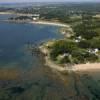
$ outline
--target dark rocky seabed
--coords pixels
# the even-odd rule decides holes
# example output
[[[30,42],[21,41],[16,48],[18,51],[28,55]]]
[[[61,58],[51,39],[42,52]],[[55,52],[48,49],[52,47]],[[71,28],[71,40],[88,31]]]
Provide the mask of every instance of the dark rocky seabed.
[[[10,23],[0,22],[0,100],[100,100],[100,76],[99,72],[94,72],[74,73],[63,73],[63,74],[49,68],[49,67],[44,65],[45,62],[43,58],[43,54],[30,48],[36,44],[38,45],[42,43],[41,42],[53,39],[58,39],[63,37],[58,31],[59,28],[54,26],[38,25],[26,24],[22,24]],[[9,16],[5,16],[3,14],[0,18],[6,18]]]

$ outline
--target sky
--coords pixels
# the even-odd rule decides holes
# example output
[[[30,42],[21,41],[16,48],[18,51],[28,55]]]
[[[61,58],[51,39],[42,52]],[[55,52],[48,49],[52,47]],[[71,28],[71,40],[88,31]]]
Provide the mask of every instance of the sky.
[[[5,3],[10,2],[65,2],[63,1],[70,2],[100,2],[100,0],[0,0],[0,3],[5,2]]]

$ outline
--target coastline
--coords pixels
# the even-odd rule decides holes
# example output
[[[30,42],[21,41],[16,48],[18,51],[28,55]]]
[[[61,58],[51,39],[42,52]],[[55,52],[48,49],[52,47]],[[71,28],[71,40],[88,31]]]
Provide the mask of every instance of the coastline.
[[[79,72],[84,71],[82,72],[87,71],[96,71],[100,70],[100,63],[91,63],[81,64],[73,65],[70,67],[68,66],[64,67],[60,65],[56,64],[52,61],[50,59],[48,56],[45,56],[45,61],[46,63],[45,64],[51,68],[61,72],[67,71],[70,72],[70,71]],[[9,22],[24,23],[38,24],[43,25],[49,25],[58,26],[63,28],[67,28],[71,29],[70,25],[69,25],[62,23],[55,22],[45,21],[23,21],[19,20],[19,21],[14,20],[10,21],[11,20],[6,20],[4,21]],[[46,49],[44,53],[43,51],[43,48],[39,47],[41,52],[44,54],[48,54],[47,53]],[[64,35],[68,34],[66,33],[60,32]],[[5,13],[0,13],[0,14],[4,14]]]
[[[72,29],[70,25],[58,22],[56,22],[50,21],[52,22],[43,20],[36,21],[24,20],[1,20],[1,21],[15,23],[26,23],[33,24],[44,25],[57,26],[61,28],[60,30],[61,34],[65,36],[66,37],[70,37],[71,35],[71,33],[73,33]],[[66,32],[67,29],[68,32]]]
[[[47,50],[43,45],[39,47],[40,50],[45,56],[44,55],[45,59],[45,65],[53,69],[54,70],[61,72],[87,72],[100,71],[100,63],[89,63],[83,64],[69,65],[70,66],[67,65],[65,66],[57,64],[50,59],[48,53],[49,55],[49,50]]]
[[[38,20],[40,21],[28,21],[29,23],[37,24],[46,25],[50,25],[57,26],[70,28],[70,26],[66,24],[58,22],[48,21],[42,20]],[[0,15],[6,14],[4,15],[8,14],[12,15],[10,14],[21,15],[19,16],[23,15],[27,15],[28,14],[24,14],[12,12],[0,12]],[[20,20],[3,20],[7,22],[7,21],[10,22],[28,22],[26,21],[28,20],[22,20],[24,21]],[[30,15],[31,15],[31,14],[30,13]]]
[[[50,25],[57,26],[70,28],[70,26],[66,24],[58,22],[48,21],[42,20],[38,20],[40,21],[28,21],[29,23],[38,24],[46,25]],[[18,13],[12,12],[0,12],[0,15],[6,14],[4,15],[8,14],[12,15],[10,14],[21,15],[19,16],[24,15],[28,15],[27,14],[25,14]],[[28,20],[22,20],[24,21],[20,20],[3,20],[7,22],[7,21],[10,22],[28,22],[26,21]],[[29,15],[30,15],[32,14],[28,14]]]
[[[45,21],[32,21],[28,23],[36,24],[47,25],[51,25],[55,26],[64,27],[70,28],[70,26],[66,24],[62,23],[55,22]]]
[[[78,72],[79,70],[79,72],[82,71],[100,71],[100,63],[87,63],[85,64],[79,64],[72,67],[74,67],[73,70]]]
[[[15,13],[11,12],[0,12],[0,15],[5,15],[10,14],[10,15]]]
[[[70,37],[73,32],[71,26],[70,25],[58,22],[52,22],[54,21],[49,22],[51,21],[40,20],[38,21],[30,21],[29,23],[33,24],[46,25],[56,26],[60,27],[60,30],[61,34],[65,36],[66,37]],[[66,32],[67,29],[68,32]],[[63,29],[63,30],[62,31],[62,29]]]
[[[50,67],[51,68],[60,72],[79,72],[94,71],[100,71],[100,63],[89,63],[83,64],[69,65],[64,66],[62,65],[57,64],[50,59],[48,53],[49,55],[49,50],[47,50],[43,45],[39,47],[40,51],[44,54],[45,54],[45,65]],[[56,22],[44,21],[35,21],[37,22],[33,21],[28,23],[31,23],[36,24],[47,25],[51,25],[58,26],[64,28],[68,28],[71,32],[72,30],[70,26],[70,25],[65,24]],[[67,37],[67,33],[65,32],[66,33],[60,32]]]
[[[21,23],[25,22],[24,23],[36,24],[45,25],[57,26],[65,28],[63,27],[67,28],[70,28],[70,25],[62,23],[55,22],[51,21],[52,22],[43,20],[41,21],[36,21],[24,20],[2,20],[0,21],[9,22]]]
[[[89,63],[83,64],[69,65],[65,65],[65,66],[57,64],[53,61],[50,59],[49,54],[49,50],[46,49],[44,45],[43,45],[39,47],[40,51],[45,55],[45,65],[57,71],[62,72],[87,72],[91,71],[89,72],[94,71],[100,71],[100,63]],[[44,21],[39,21],[41,22],[34,22],[32,23],[40,24],[44,24],[57,25],[57,24],[62,27],[63,27],[63,26],[68,28],[72,30],[70,26],[69,24],[69,27],[66,23],[66,25],[61,23],[60,24],[51,22],[52,23]],[[61,32],[61,33],[67,37],[67,33],[65,33]]]

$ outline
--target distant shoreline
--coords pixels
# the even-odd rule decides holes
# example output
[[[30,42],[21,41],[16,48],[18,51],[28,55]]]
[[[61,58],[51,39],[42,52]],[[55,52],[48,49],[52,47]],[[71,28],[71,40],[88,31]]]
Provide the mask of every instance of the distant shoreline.
[[[65,36],[66,37],[70,36],[69,35],[68,32],[65,31],[68,30],[71,32],[72,32],[72,27],[71,29],[70,25],[63,23],[50,21],[40,20],[36,21],[26,20],[11,20],[7,19],[9,20],[0,20],[2,22],[6,22],[19,23],[26,23],[33,24],[44,25],[57,26],[62,28],[66,28],[62,30],[64,31],[61,30],[63,29],[60,30],[61,34]]]
[[[0,15],[12,14],[15,14],[12,12],[0,12]]]
[[[2,20],[0,21],[9,22],[22,23],[27,23],[34,24],[47,25],[57,26],[61,27],[70,28],[70,26],[66,24],[62,23],[55,22],[51,21],[52,22],[43,20],[41,21],[36,21],[24,20]]]
[[[58,22],[48,21],[42,20],[34,21],[20,20],[5,20],[3,21],[14,22],[27,22],[35,24],[39,24],[46,25],[51,25],[63,27],[68,27],[69,29],[70,26],[66,24]],[[0,12],[0,15],[2,15],[6,14],[4,15],[9,14],[22,15],[20,16],[25,15],[26,15],[28,14],[24,14],[12,12]]]
[[[48,25],[52,25],[57,26],[70,28],[70,26],[66,24],[55,22],[46,21],[42,20],[44,21],[32,21],[29,23],[37,24]]]

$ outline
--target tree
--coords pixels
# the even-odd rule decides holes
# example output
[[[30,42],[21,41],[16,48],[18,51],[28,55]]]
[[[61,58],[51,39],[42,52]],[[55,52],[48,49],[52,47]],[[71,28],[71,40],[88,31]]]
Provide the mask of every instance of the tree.
[[[50,53],[51,58],[55,60],[56,60],[56,58],[59,54],[70,53],[74,50],[72,49],[77,49],[77,44],[74,42],[70,40],[60,40],[58,41],[57,41],[53,44],[52,49]]]

